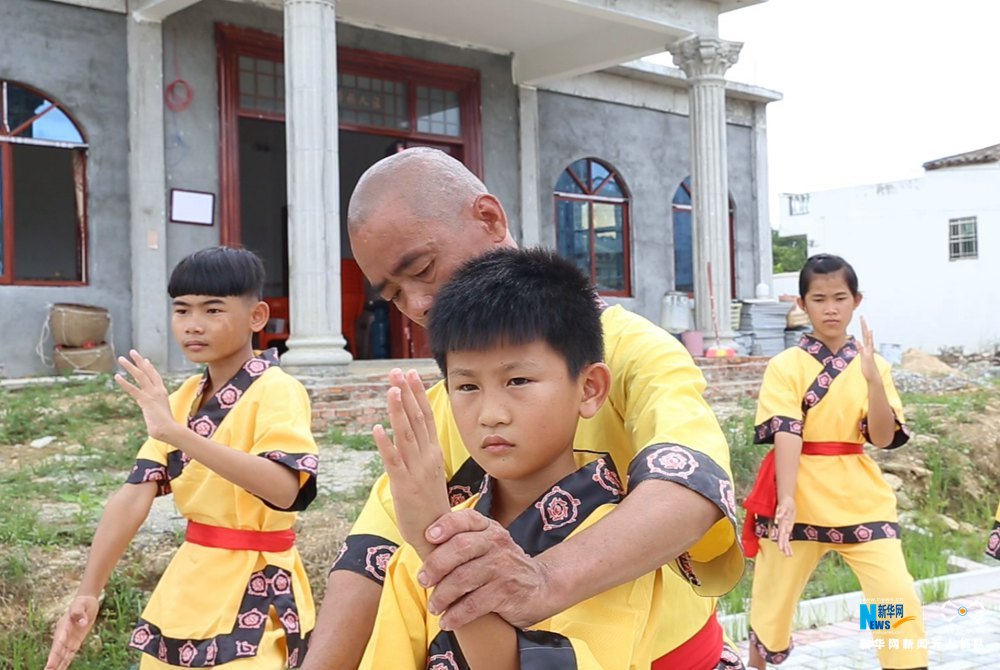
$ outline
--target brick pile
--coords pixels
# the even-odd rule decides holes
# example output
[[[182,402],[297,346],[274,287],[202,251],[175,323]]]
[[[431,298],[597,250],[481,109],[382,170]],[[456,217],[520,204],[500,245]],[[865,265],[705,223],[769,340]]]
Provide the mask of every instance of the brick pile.
[[[397,362],[386,362],[384,370],[376,370],[374,366],[367,366],[364,370],[302,378],[312,400],[313,432],[322,433],[335,426],[348,434],[367,433],[375,423],[388,424],[385,397],[388,369]],[[711,402],[723,402],[756,395],[768,358],[758,357],[740,357],[728,359],[695,359],[707,379],[708,387],[704,396]],[[430,386],[441,379],[440,373],[432,366],[423,365],[419,370],[426,386]]]

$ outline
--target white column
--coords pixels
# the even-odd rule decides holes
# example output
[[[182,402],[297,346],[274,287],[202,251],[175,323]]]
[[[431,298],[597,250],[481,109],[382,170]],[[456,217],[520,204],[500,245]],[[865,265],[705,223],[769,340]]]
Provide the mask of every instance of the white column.
[[[538,171],[538,158],[539,148],[537,88],[522,85],[518,87],[519,97],[520,163],[521,187],[521,210],[520,214],[521,236],[520,240],[523,247],[538,246],[541,242],[541,232],[539,206]]]
[[[129,206],[131,259],[131,345],[161,369],[167,365],[169,335],[167,285],[165,186],[166,182],[163,101],[162,25],[158,22],[141,21],[133,13],[127,17],[127,39],[129,119],[128,128]]]
[[[346,341],[342,334],[341,305],[339,194],[339,173],[335,2],[331,0],[284,0],[285,85],[290,296],[290,335],[283,363],[292,366],[318,366],[347,364],[352,356],[344,349]]]
[[[725,71],[736,62],[742,44],[718,39],[693,36],[676,43],[671,47],[674,63],[684,71],[689,80],[691,143],[694,273],[696,327],[708,335],[714,332],[707,268],[711,262],[712,282],[715,298],[715,320],[721,337],[729,339],[733,336],[729,308],[731,297],[730,266],[725,98]]]
[[[771,239],[768,162],[767,151],[766,106],[762,103],[754,103],[751,152],[753,163],[753,189],[756,206],[756,222],[757,228],[755,238],[756,279],[756,283],[767,283],[772,297],[776,297],[773,285],[773,261]]]

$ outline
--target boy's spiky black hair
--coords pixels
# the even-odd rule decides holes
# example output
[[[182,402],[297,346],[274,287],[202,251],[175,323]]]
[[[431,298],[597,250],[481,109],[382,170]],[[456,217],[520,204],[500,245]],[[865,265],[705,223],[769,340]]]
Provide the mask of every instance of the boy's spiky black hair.
[[[575,378],[585,366],[603,360],[603,339],[597,295],[587,278],[571,263],[549,249],[536,248],[527,250],[498,249],[465,264],[438,293],[430,313],[428,327],[433,354],[443,373],[447,376],[446,354],[455,351],[480,351],[503,344],[516,346],[542,340],[565,359],[570,374]]]
[[[858,280],[855,270],[846,260],[839,256],[831,254],[817,254],[808,258],[799,276],[799,289],[800,297],[805,299],[810,287],[811,282],[814,276],[836,273],[843,270],[845,280],[852,295],[856,297],[858,293]]]
[[[168,293],[171,298],[186,295],[205,295],[221,297],[234,296],[242,296],[253,297],[259,300],[263,297],[265,274],[263,263],[257,255],[246,249],[223,246],[217,246],[196,251],[183,259],[175,266],[168,284]]]

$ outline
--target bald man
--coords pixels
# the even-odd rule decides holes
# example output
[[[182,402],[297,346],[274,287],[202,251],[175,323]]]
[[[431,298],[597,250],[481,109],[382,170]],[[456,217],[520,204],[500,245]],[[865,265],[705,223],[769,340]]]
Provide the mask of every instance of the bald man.
[[[668,333],[617,305],[602,311],[606,358],[614,379],[608,401],[594,418],[582,421],[576,437],[580,444],[601,444],[611,454],[619,472],[628,472],[628,494],[618,508],[590,529],[535,556],[526,555],[499,524],[469,509],[447,514],[428,528],[427,539],[437,546],[424,564],[422,583],[432,590],[430,611],[442,614],[441,628],[451,630],[491,611],[524,629],[592,596],[654,570],[663,584],[654,668],[702,670],[741,667],[738,656],[724,645],[713,598],[730,590],[743,574],[743,558],[738,542],[727,442],[703,396],[704,378],[686,351]],[[418,324],[425,325],[436,292],[462,264],[495,247],[515,247],[502,205],[465,166],[438,150],[409,149],[378,162],[361,177],[348,206],[348,229],[355,258],[375,290]],[[387,563],[400,542],[387,477],[380,477],[334,564],[304,667],[308,670],[356,668],[374,625]],[[484,475],[462,445],[442,382],[428,392],[446,465],[450,497],[455,504],[477,491]],[[389,381],[424,392],[418,376],[396,372]]]

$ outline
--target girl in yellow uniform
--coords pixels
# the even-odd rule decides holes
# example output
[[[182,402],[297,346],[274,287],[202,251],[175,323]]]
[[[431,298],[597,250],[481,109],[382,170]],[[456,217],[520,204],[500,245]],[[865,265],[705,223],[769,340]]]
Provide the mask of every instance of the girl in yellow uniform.
[[[150,362],[134,351],[118,361],[134,380],[134,384],[117,374],[116,381],[142,408],[149,438],[141,448],[127,482],[109,501],[97,529],[78,593],[58,624],[46,670],[65,670],[96,620],[100,594],[117,561],[146,517],[155,496],[173,493],[177,508],[187,520],[186,538],[164,572],[128,644],[143,653],[139,668],[216,667],[237,669],[272,670],[300,667],[315,617],[312,596],[300,556],[294,546],[296,512],[306,508],[316,494],[317,459],[308,396],[301,384],[278,368],[275,349],[255,356],[250,339],[268,320],[267,306],[260,299],[264,279],[262,262],[249,251],[217,247],[192,254],[174,269],[168,289],[173,301],[172,331],[190,361],[207,365],[204,373],[190,378],[169,397],[159,375]]]
[[[899,537],[895,496],[872,459],[863,452],[865,442],[886,450],[902,446],[908,439],[901,403],[893,384],[889,363],[874,354],[873,337],[862,317],[863,343],[846,334],[853,314],[861,299],[854,269],[840,257],[822,254],[810,258],[800,274],[798,304],[808,313],[814,331],[769,362],[760,391],[754,442],[775,444],[762,463],[754,488],[746,501],[747,515],[743,538],[747,556],[756,556],[750,615],[750,666],[760,669],[783,662],[792,650],[791,631],[798,599],[819,561],[828,551],[837,551],[858,577],[866,598],[861,624],[872,628],[879,659],[884,668],[919,668],[927,666],[927,649],[920,603],[905,562]]]
[[[995,524],[987,542],[986,553],[990,557],[1000,560],[1000,505],[998,507],[995,519]]]

